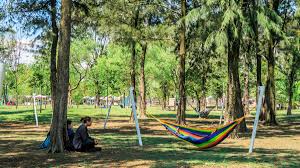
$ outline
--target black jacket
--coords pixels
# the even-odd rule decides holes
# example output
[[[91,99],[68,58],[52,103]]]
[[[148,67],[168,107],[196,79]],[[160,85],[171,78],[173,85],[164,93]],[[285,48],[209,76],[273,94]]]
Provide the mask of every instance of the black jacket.
[[[74,137],[73,141],[73,145],[75,149],[81,149],[82,147],[83,146],[91,144],[95,144],[94,139],[89,136],[87,127],[83,124],[81,124],[78,129],[77,129],[75,134]]]

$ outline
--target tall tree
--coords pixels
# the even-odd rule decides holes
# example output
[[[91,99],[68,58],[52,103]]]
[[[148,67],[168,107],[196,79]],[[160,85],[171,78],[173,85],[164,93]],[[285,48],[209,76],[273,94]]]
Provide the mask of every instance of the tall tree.
[[[57,82],[55,85],[57,86],[55,96],[53,114],[51,128],[50,132],[51,140],[51,145],[50,150],[52,153],[59,152],[64,152],[65,146],[69,141],[67,133],[67,109],[68,97],[69,75],[70,49],[71,22],[71,16],[72,0],[62,0],[61,5],[61,10],[60,33],[60,41],[58,57],[57,74]]]
[[[249,92],[250,78],[249,80],[250,76],[250,62],[249,53],[250,51],[248,50],[244,55],[243,61],[243,65],[244,73],[243,71],[244,81],[244,86],[243,99],[243,103],[244,113],[246,114],[250,114],[249,106],[250,90]]]
[[[56,93],[57,75],[56,77],[57,71],[56,63],[57,59],[57,49],[59,34],[59,30],[57,24],[57,2],[56,0],[52,0],[50,1],[51,5],[50,4],[51,8],[50,9],[51,13],[51,35],[52,39],[50,57],[50,71],[51,91],[52,107],[54,110],[54,102],[56,98]]]
[[[284,55],[282,61],[279,61],[279,68],[286,78],[285,80],[286,88],[286,92],[288,100],[287,105],[287,115],[291,115],[292,114],[293,102],[293,98],[295,90],[295,83],[298,77],[299,66],[300,62],[299,54],[299,50],[296,49],[296,46],[292,45],[290,46],[292,47],[287,47],[287,52],[283,52]],[[294,39],[292,40],[296,40],[298,39]]]
[[[262,77],[261,73],[262,65],[262,57],[260,54],[259,39],[258,22],[258,18],[259,5],[258,1],[254,0],[252,2],[251,0],[250,10],[249,14],[250,16],[250,24],[253,31],[253,36],[255,52],[256,64],[256,100],[258,100],[258,87],[261,86],[262,86]]]
[[[292,113],[293,103],[295,88],[295,84],[298,79],[298,74],[300,61],[299,48],[299,25],[300,21],[299,22],[300,13],[299,15],[300,8],[294,9],[291,7],[295,5],[300,5],[292,1],[289,2],[286,2],[284,6],[284,10],[286,11],[285,15],[284,20],[287,23],[283,25],[283,29],[286,35],[288,40],[286,40],[282,41],[279,45],[278,53],[279,57],[278,59],[279,71],[283,73],[285,77],[286,93],[288,101],[287,104],[287,115],[291,115]]]
[[[140,96],[140,116],[141,118],[145,118],[146,116],[146,90],[145,73],[145,61],[147,50],[148,45],[147,43],[143,43],[142,46],[142,51],[140,61],[140,90],[139,88]]]
[[[186,97],[185,78],[185,71],[186,51],[186,30],[185,19],[187,12],[187,7],[186,0],[181,0],[181,21],[179,31],[179,54],[178,52],[179,58],[179,70],[178,68],[179,74],[179,88],[178,86],[179,92],[179,102],[177,111],[177,115],[176,120],[178,124],[185,124],[185,120],[186,114],[185,116],[186,108]]]
[[[276,116],[276,105],[275,84],[275,53],[276,47],[279,41],[280,41],[280,37],[275,33],[277,32],[271,31],[270,36],[267,40],[267,53],[266,57],[267,63],[267,76],[265,96],[265,102],[266,106],[265,117],[264,117],[266,121],[265,123],[269,125],[277,125]],[[278,20],[280,21],[276,21],[280,23],[281,20],[279,7],[282,0],[271,0],[267,2],[267,6],[270,13],[271,13],[269,17],[273,20]]]
[[[223,21],[226,23],[227,17],[232,17],[232,19],[226,26],[227,44],[228,49],[227,49],[228,79],[227,98],[228,96],[227,103],[227,111],[226,118],[227,122],[244,116],[244,114],[241,97],[241,91],[239,75],[240,50],[242,30],[242,16],[238,14],[234,14],[235,12],[237,13],[241,12],[241,5],[236,1],[230,1],[227,6],[227,10],[224,15],[225,17]],[[246,127],[246,123],[242,122],[239,126],[239,132],[245,132],[247,128]],[[232,135],[236,137],[236,133]]]

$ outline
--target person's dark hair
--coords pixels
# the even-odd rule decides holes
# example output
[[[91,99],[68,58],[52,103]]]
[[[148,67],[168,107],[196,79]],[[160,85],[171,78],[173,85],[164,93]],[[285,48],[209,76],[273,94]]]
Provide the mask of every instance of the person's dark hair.
[[[68,119],[67,121],[67,125],[70,125],[72,122],[73,121]]]
[[[90,122],[91,121],[91,117],[87,116],[82,118],[81,119],[80,121],[84,123]]]

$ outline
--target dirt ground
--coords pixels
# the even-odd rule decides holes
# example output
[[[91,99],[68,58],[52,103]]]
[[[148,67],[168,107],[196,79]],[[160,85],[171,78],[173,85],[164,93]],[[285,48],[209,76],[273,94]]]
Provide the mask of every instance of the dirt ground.
[[[37,128],[31,124],[11,122],[7,123],[0,123],[0,167],[300,167],[300,119],[298,118],[285,119],[281,121],[279,126],[266,127],[260,125],[255,143],[254,153],[249,156],[248,151],[253,118],[248,119],[249,132],[243,135],[238,139],[227,139],[221,144],[214,148],[203,151],[197,151],[195,147],[177,139],[168,134],[163,127],[153,120],[148,119],[140,121],[143,138],[144,147],[138,147],[135,132],[134,124],[128,122],[128,118],[113,118],[108,124],[108,129],[103,131],[103,122],[99,120],[95,122],[90,130],[90,134],[95,137],[101,139],[102,152],[90,153],[83,153],[75,152],[60,154],[50,154],[45,151],[38,148],[39,144],[43,141],[49,128],[48,124],[41,125]],[[193,119],[188,121],[188,125],[197,127],[212,126],[218,122],[217,118],[213,119]],[[78,127],[78,122],[74,127]]]

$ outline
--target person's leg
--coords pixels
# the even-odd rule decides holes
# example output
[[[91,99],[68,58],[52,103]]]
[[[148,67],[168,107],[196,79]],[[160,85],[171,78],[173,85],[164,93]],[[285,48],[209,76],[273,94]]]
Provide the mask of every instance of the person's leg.
[[[80,150],[82,152],[88,152],[92,150],[94,147],[95,149],[95,143],[86,143],[82,144],[82,146]]]
[[[88,144],[84,146],[85,150],[84,148],[85,152],[95,152],[100,151],[103,149],[100,147],[95,147],[95,144]]]

